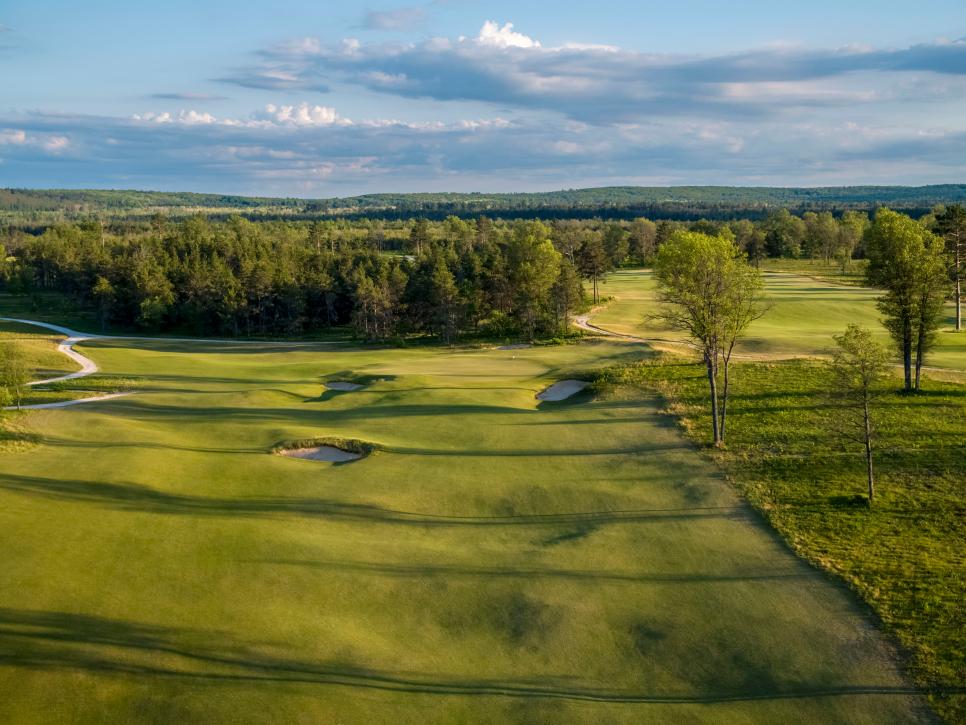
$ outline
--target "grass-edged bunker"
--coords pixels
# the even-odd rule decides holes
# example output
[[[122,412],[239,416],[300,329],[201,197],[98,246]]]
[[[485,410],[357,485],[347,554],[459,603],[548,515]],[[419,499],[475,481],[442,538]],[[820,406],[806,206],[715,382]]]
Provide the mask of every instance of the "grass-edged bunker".
[[[537,400],[548,402],[558,402],[569,398],[585,389],[589,384],[588,382],[574,379],[568,379],[559,381],[551,385],[536,395]]]
[[[331,437],[316,438],[282,442],[272,448],[271,453],[287,457],[324,462],[337,463],[346,463],[359,460],[371,454],[375,449],[374,445],[363,441]]]

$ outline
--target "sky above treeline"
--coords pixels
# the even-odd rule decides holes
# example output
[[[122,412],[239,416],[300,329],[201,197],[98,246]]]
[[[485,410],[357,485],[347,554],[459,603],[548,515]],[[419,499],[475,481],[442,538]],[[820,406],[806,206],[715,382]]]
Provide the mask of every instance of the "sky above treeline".
[[[966,181],[966,11],[962,0],[759,2],[605,0],[587,3],[438,0],[412,5],[391,2],[171,0],[164,3],[33,0],[0,4],[0,187],[123,188],[316,197],[386,191],[525,191],[623,184],[804,185],[960,183]]]

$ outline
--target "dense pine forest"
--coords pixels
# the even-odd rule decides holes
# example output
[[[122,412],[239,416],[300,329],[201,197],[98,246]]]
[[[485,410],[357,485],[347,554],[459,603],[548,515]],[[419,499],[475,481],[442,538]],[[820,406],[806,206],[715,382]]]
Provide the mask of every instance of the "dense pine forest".
[[[138,330],[226,336],[267,336],[319,334],[349,326],[359,338],[375,340],[429,336],[448,343],[465,336],[544,338],[566,334],[571,313],[599,300],[601,277],[617,267],[649,264],[662,244],[680,228],[732,238],[755,265],[767,257],[819,258],[846,271],[854,258],[862,257],[869,216],[863,212],[793,214],[783,208],[760,221],[601,220],[503,221],[481,216],[470,222],[451,215],[443,221],[326,220],[253,222],[236,215],[222,222],[197,214],[177,222],[159,213],[147,221],[101,221],[96,218],[55,224],[38,233],[7,227],[1,279],[5,291],[23,295],[57,293],[96,318],[102,330]],[[935,225],[934,214],[923,221]]]

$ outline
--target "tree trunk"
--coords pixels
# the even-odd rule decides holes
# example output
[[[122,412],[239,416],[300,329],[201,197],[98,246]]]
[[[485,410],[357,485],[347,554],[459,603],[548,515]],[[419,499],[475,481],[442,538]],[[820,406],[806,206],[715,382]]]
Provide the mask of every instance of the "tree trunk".
[[[904,386],[906,391],[912,391],[912,347],[911,330],[905,333],[903,341],[903,357],[904,379]]]
[[[722,444],[725,438],[727,408],[729,399],[729,377],[730,353],[724,359],[724,370],[722,398],[720,417],[719,434]]]
[[[957,332],[961,331],[962,318],[961,305],[961,253],[960,244],[958,241],[955,248],[955,328]]]
[[[923,360],[923,352],[922,348],[924,332],[920,331],[919,340],[916,347],[915,366],[915,377],[914,388],[916,391],[920,391],[921,377],[921,371]]]
[[[713,441],[714,446],[718,447],[721,443],[721,437],[719,427],[718,399],[716,373],[715,366],[713,358],[706,353],[705,358],[710,388],[711,410]]]
[[[864,404],[865,442],[867,469],[868,497],[870,507],[874,497],[874,472],[873,467],[872,434],[870,406],[868,396],[865,397]]]

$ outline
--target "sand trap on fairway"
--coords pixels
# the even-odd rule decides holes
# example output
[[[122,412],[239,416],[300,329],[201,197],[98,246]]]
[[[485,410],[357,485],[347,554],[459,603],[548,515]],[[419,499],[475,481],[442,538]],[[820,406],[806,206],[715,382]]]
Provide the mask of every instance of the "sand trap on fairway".
[[[332,446],[323,445],[314,447],[293,449],[280,451],[280,455],[308,460],[337,463],[352,461],[362,458],[361,454],[343,450]]]
[[[536,395],[537,400],[552,402],[561,401],[570,397],[587,387],[589,383],[584,381],[570,379],[557,382]]]
[[[527,343],[518,343],[516,344],[510,344],[501,346],[496,349],[504,351],[524,349],[532,348],[532,345]]]
[[[325,383],[324,386],[328,389],[332,390],[349,392],[359,390],[363,388],[363,385],[344,381],[331,381]]]

